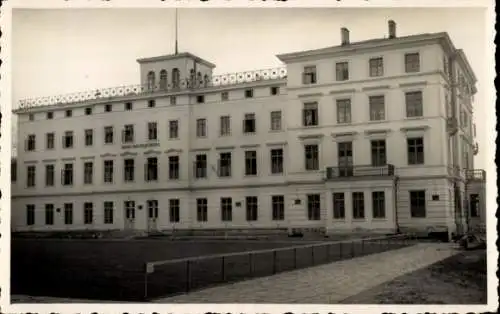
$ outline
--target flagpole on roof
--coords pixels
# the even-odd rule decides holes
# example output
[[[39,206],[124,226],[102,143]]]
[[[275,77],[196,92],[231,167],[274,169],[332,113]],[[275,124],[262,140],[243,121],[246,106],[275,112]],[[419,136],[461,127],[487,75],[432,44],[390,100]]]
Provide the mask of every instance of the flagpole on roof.
[[[175,55],[179,54],[178,53],[178,10],[179,9],[175,8]]]

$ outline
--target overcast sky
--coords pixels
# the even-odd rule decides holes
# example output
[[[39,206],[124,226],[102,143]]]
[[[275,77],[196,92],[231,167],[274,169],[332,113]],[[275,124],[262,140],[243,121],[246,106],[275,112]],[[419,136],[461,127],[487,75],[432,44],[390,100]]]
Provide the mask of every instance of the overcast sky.
[[[494,113],[494,105],[484,102],[485,86],[484,77],[487,64],[485,56],[486,44],[483,10],[470,8],[460,9],[321,9],[179,9],[179,50],[190,52],[216,64],[215,74],[281,66],[275,54],[326,47],[340,44],[340,27],[349,27],[351,41],[382,37],[387,34],[387,19],[394,19],[397,24],[397,34],[401,36],[420,33],[445,31],[449,33],[456,47],[463,49],[478,79],[478,92],[475,103],[475,114],[480,152],[475,158],[476,168],[485,167],[486,159],[485,147],[489,139],[485,125],[481,120]],[[139,67],[135,60],[139,58],[173,53],[174,49],[174,9],[139,9],[21,10],[15,9],[12,18],[12,68],[13,100],[15,105],[19,99],[70,93],[92,89],[139,83]]]

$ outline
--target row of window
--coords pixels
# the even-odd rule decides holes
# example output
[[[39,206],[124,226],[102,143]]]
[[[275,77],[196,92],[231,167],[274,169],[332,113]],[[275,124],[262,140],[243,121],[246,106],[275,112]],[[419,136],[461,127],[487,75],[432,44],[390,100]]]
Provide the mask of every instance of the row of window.
[[[423,117],[423,100],[421,91],[405,92],[406,110],[406,118]],[[370,121],[381,121],[386,120],[385,95],[375,95],[373,96],[369,96],[369,113]],[[336,99],[337,119],[337,123],[342,124],[352,123],[352,107],[350,98]],[[319,125],[319,111],[317,102],[307,102],[309,103],[304,103],[302,125],[305,126],[315,126]]]
[[[248,88],[244,90],[244,94],[245,98],[254,98],[254,88]],[[270,95],[272,96],[276,96],[280,94],[280,88],[277,86],[269,87]],[[128,101],[123,104],[123,111],[132,111],[134,107],[133,102]],[[229,92],[225,91],[220,93],[220,101],[230,101]],[[104,112],[106,113],[113,112],[116,105],[110,104],[104,104]],[[147,102],[147,108],[156,108],[156,101],[153,99],[149,99]],[[196,95],[196,103],[200,104],[205,102],[205,95]],[[73,109],[68,109],[64,111],[64,115],[67,119],[73,117]],[[174,106],[177,105],[177,96],[169,96],[170,105]],[[86,107],[84,110],[84,114],[88,116],[93,114],[93,107]],[[46,113],[46,119],[50,120],[54,119],[54,111],[50,111]],[[29,114],[29,120],[34,122],[35,118],[35,114]]]
[[[426,211],[425,191],[410,191],[411,209],[411,217],[425,217]],[[321,194],[308,194],[306,197],[307,219],[311,221],[321,220]],[[386,204],[384,191],[372,191],[372,217],[376,219],[386,219]],[[365,192],[352,192],[352,219],[366,219]],[[285,221],[285,195],[272,195],[271,200],[271,220],[276,221]],[[337,192],[332,194],[333,200],[333,219],[342,220],[346,218],[345,193]],[[246,221],[259,221],[259,205],[257,196],[246,196],[245,205]],[[233,221],[233,199],[229,197],[221,197],[219,206],[220,210],[220,220],[224,222]],[[208,203],[207,198],[196,198],[196,221],[201,222],[208,222]],[[168,199],[169,222],[174,223],[180,222],[180,199]],[[94,206],[93,202],[84,202],[83,207],[83,224],[95,224]],[[103,224],[113,224],[114,218],[114,202],[106,201],[102,204],[104,213]],[[124,201],[125,223],[135,222],[136,208],[135,201]],[[146,205],[149,220],[156,220],[159,216],[159,200],[147,200]],[[64,223],[68,225],[73,224],[74,207],[72,203],[65,203],[63,207]],[[55,204],[45,204],[45,225],[54,225]],[[26,207],[26,225],[35,225],[35,205],[29,203]],[[240,207],[242,203],[236,202],[234,207]]]
[[[420,72],[420,57],[419,53],[408,53],[404,55],[405,67],[405,73],[413,73]],[[375,58],[370,58],[368,62],[369,72],[369,77],[379,77],[384,76],[384,57],[377,57]],[[350,79],[349,62],[337,62],[335,65],[336,81],[347,81]],[[302,79],[303,84],[314,84],[318,83],[317,66],[305,66],[303,70]]]
[[[247,113],[242,122],[242,132],[246,134],[253,134],[257,132],[255,113]],[[126,124],[122,130],[122,144],[134,143],[135,139],[134,124]],[[272,111],[270,114],[270,127],[271,131],[278,131],[282,130],[282,115],[281,111]],[[159,141],[158,122],[147,122],[147,141]],[[227,136],[231,135],[231,116],[220,116],[220,136]],[[196,120],[196,137],[201,138],[207,137],[207,118],[201,118]],[[179,139],[179,120],[170,120],[168,127],[168,139]],[[68,149],[74,147],[74,131],[65,131],[62,137],[62,147]],[[115,132],[113,126],[104,126],[104,144],[114,144],[115,140]],[[85,129],[83,133],[84,141],[84,146],[94,146],[94,129]],[[35,151],[37,146],[35,134],[29,134],[25,142],[25,151]],[[45,146],[47,150],[55,149],[55,132],[45,133]]]
[[[407,145],[408,165],[414,165],[424,164],[424,141],[422,137],[407,138]],[[338,167],[346,170],[345,175],[348,176],[353,171],[353,142],[337,142],[338,154]],[[371,140],[371,165],[375,167],[385,166],[387,162],[387,155],[386,140]],[[319,144],[304,145],[305,171],[316,171],[320,169]],[[232,152],[220,152],[218,157],[217,168],[209,166],[220,177],[232,177]],[[280,148],[270,149],[270,174],[284,174],[284,150]],[[244,155],[244,173],[248,176],[258,176],[258,159],[256,150],[245,150]],[[196,154],[193,168],[193,175],[195,179],[207,178],[209,165],[207,154]],[[144,181],[159,181],[158,157],[149,157],[144,165]],[[180,177],[180,156],[168,156],[168,179],[177,181]],[[123,160],[123,166],[124,182],[135,182],[135,171],[136,165],[134,157]],[[74,185],[74,166],[73,162],[66,162],[61,171],[61,185]],[[103,183],[114,183],[115,160],[103,160]],[[85,161],[83,169],[84,173],[83,178],[83,184],[94,184],[94,161]],[[45,164],[45,186],[55,186],[55,164]],[[36,165],[27,165],[27,187],[35,187],[36,181]],[[17,178],[16,168],[14,165],[11,177],[14,182]]]

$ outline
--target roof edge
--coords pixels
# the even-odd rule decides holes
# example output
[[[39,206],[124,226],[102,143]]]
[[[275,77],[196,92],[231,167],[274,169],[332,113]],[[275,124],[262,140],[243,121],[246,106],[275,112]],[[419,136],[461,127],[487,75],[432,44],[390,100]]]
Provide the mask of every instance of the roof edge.
[[[157,56],[153,57],[141,58],[135,60],[140,64],[154,62],[160,61],[171,60],[181,58],[190,58],[202,64],[203,64],[212,69],[216,67],[216,65],[193,54],[188,52],[182,52],[182,53],[166,55]]]

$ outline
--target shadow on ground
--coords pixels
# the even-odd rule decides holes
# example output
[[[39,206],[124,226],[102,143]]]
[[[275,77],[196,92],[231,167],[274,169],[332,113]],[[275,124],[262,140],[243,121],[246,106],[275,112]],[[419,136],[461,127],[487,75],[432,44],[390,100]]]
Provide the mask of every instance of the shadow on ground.
[[[486,250],[475,250],[473,251],[465,251],[428,267],[400,277],[354,296],[348,298],[340,303],[347,304],[487,304]]]

